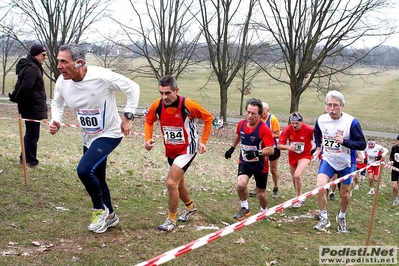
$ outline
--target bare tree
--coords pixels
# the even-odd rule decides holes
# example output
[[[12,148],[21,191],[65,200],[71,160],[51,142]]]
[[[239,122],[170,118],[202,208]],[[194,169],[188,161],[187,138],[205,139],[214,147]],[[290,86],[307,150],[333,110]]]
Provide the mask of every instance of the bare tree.
[[[108,37],[107,36],[107,40],[98,44],[93,44],[91,48],[91,52],[102,67],[107,68],[117,69],[122,68],[124,62],[126,58],[124,56],[119,47],[116,43],[111,40],[114,38]]]
[[[26,53],[25,49],[16,41],[8,35],[5,34],[0,37],[0,55],[2,74],[3,72],[2,79],[2,95],[5,95],[5,83],[7,74],[12,70],[20,58],[24,53]],[[14,89],[14,87],[11,88]]]
[[[253,9],[258,1],[256,0],[243,1],[223,0],[200,0],[201,20],[200,22],[203,29],[203,34],[205,38],[207,45],[211,67],[219,83],[221,107],[220,108],[220,116],[226,118],[227,116],[227,104],[228,100],[227,93],[229,87],[239,71],[242,67],[245,61],[246,40],[248,35],[251,18]],[[244,22],[235,22],[234,20],[239,18],[243,9],[245,13],[241,18]],[[247,4],[247,8],[243,8],[244,4]]]
[[[243,115],[244,96],[251,94],[253,86],[252,82],[256,77],[256,76],[262,72],[262,70],[256,62],[258,60],[258,56],[264,56],[264,51],[260,48],[264,47],[262,43],[255,43],[254,36],[245,40],[245,51],[243,64],[241,70],[237,74],[241,80],[239,90],[241,94],[240,103],[240,115]]]
[[[131,24],[124,23],[120,21],[115,20],[120,26],[127,40],[121,40],[118,44],[130,50],[134,56],[141,56],[146,58],[148,65],[135,68],[134,72],[145,77],[154,77],[157,79],[165,75],[172,75],[177,79],[184,71],[189,66],[197,63],[194,59],[194,54],[198,41],[201,32],[191,25],[194,19],[190,11],[193,7],[194,0],[189,1],[171,0],[149,0],[144,4],[133,0],[129,0],[132,8],[135,14],[134,19]]]
[[[340,84],[335,75],[346,71],[366,57],[377,45],[367,50],[360,50],[352,47],[355,43],[365,37],[374,36],[388,36],[393,33],[393,29],[386,18],[377,12],[388,5],[390,1],[386,0],[369,0],[351,1],[317,0],[313,1],[305,0],[263,0],[261,6],[264,21],[259,24],[259,30],[265,30],[274,41],[276,50],[269,53],[273,56],[268,58],[269,67],[264,67],[264,71],[274,80],[288,85],[291,91],[291,101],[290,112],[298,111],[300,98],[303,92],[311,86],[315,86],[318,90],[325,92],[330,84]]]
[[[105,11],[108,5],[112,1],[108,0],[77,0],[73,1],[57,0],[47,1],[49,0],[11,0],[12,11],[17,9],[22,12],[21,16],[25,15],[29,18],[29,22],[26,26],[30,27],[31,37],[33,36],[42,42],[46,46],[47,50],[48,59],[46,63],[51,73],[46,73],[52,82],[56,80],[60,73],[57,69],[57,57],[59,46],[68,43],[79,43],[83,35],[89,28],[92,24],[98,21],[105,15]],[[22,43],[23,42],[16,31],[14,38]],[[52,97],[52,90],[50,87],[50,97]]]

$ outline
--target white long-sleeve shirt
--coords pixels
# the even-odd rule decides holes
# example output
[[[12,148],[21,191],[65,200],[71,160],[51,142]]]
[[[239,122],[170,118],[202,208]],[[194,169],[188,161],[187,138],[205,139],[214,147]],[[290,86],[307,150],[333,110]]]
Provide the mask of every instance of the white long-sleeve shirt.
[[[379,165],[379,161],[377,161],[377,158],[378,156],[385,157],[388,152],[388,150],[384,147],[378,144],[374,144],[376,145],[372,148],[367,147],[364,151],[366,155],[367,160],[369,165],[373,165],[374,166]]]
[[[121,129],[121,119],[117,107],[115,95],[115,91],[123,91],[127,96],[127,102],[124,111],[127,112],[135,113],[139,100],[140,88],[138,84],[122,75],[101,67],[91,66],[87,66],[87,72],[83,80],[76,82],[69,80],[65,80],[61,74],[56,83],[54,91],[54,99],[52,100],[51,109],[52,121],[62,122],[64,105],[67,105],[72,109],[76,116],[81,130],[83,145],[89,147],[94,140],[100,137],[118,138],[123,136]]]

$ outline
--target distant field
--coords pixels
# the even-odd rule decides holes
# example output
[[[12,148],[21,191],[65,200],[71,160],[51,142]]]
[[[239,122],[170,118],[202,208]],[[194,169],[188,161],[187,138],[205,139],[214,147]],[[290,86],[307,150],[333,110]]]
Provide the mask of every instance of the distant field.
[[[343,85],[346,104],[345,111],[356,117],[360,120],[363,129],[395,133],[399,131],[396,125],[395,114],[399,113],[399,106],[397,102],[397,90],[399,86],[399,69],[393,69],[385,71],[378,69],[381,73],[377,75],[363,76],[343,76],[340,80]],[[178,82],[180,89],[180,94],[194,99],[208,109],[215,115],[219,116],[220,110],[220,101],[219,86],[216,80],[208,81],[209,71],[198,66],[191,67],[183,77],[179,78]],[[273,81],[263,73],[254,79],[252,93],[244,97],[244,102],[253,96],[269,103],[272,112],[276,114],[280,121],[287,122],[290,108],[290,90],[288,86]],[[323,102],[324,96],[320,95],[313,89],[308,89],[301,97],[299,112],[303,114],[306,122],[312,124],[323,111]],[[125,75],[135,80],[141,86],[140,106],[146,106],[158,97],[157,80],[148,78],[135,78],[134,73],[125,73]],[[229,88],[228,97],[228,115],[232,117],[239,117],[240,103],[240,94],[237,87],[240,82],[237,78]],[[16,80],[16,76],[12,73],[7,76],[6,89],[6,95],[11,91]],[[353,73],[368,73],[377,69],[360,68],[353,70]],[[125,69],[132,66],[136,66],[144,63],[142,59],[132,59],[132,65],[127,64]],[[120,104],[124,103],[124,96],[121,92],[118,97]],[[95,59],[89,56],[88,60],[89,64],[96,64]],[[47,79],[48,96],[50,86]]]

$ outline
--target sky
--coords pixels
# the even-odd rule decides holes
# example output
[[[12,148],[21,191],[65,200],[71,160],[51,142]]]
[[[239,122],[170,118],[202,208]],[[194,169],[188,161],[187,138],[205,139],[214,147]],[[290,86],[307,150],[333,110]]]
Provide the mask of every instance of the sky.
[[[129,0],[115,0],[111,2],[109,7],[114,13],[114,17],[120,19],[125,22],[134,21],[135,14],[130,5]],[[355,44],[356,48],[370,47],[379,43],[385,39],[381,37],[368,37],[360,40]],[[100,28],[103,33],[108,31],[112,33],[119,27],[114,25],[108,22],[100,22],[97,27]],[[399,20],[395,17],[397,12],[388,12],[392,10],[392,9],[385,11],[381,12],[380,16],[386,17],[388,16],[392,16],[392,20],[395,24],[397,29],[399,30]],[[399,48],[399,34],[396,34],[389,37],[389,38],[385,43],[385,45],[393,46]],[[395,9],[398,9],[399,1],[395,0],[398,4]],[[356,0],[351,0],[351,4],[353,4]]]

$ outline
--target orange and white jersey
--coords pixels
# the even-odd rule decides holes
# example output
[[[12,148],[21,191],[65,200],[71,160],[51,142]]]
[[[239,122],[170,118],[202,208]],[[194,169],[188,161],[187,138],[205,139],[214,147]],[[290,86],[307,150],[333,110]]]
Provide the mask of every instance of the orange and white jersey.
[[[144,129],[145,135],[145,142],[153,138],[153,124],[159,120],[161,130],[163,135],[163,139],[165,147],[165,153],[167,157],[173,159],[179,155],[186,154],[194,154],[198,151],[199,143],[199,139],[197,131],[197,126],[196,119],[200,119],[204,121],[204,127],[201,139],[201,143],[206,144],[210,136],[212,128],[213,115],[195,101],[191,99],[179,96],[175,103],[169,106],[165,106],[162,101],[158,99],[152,103],[146,116],[146,120]]]

